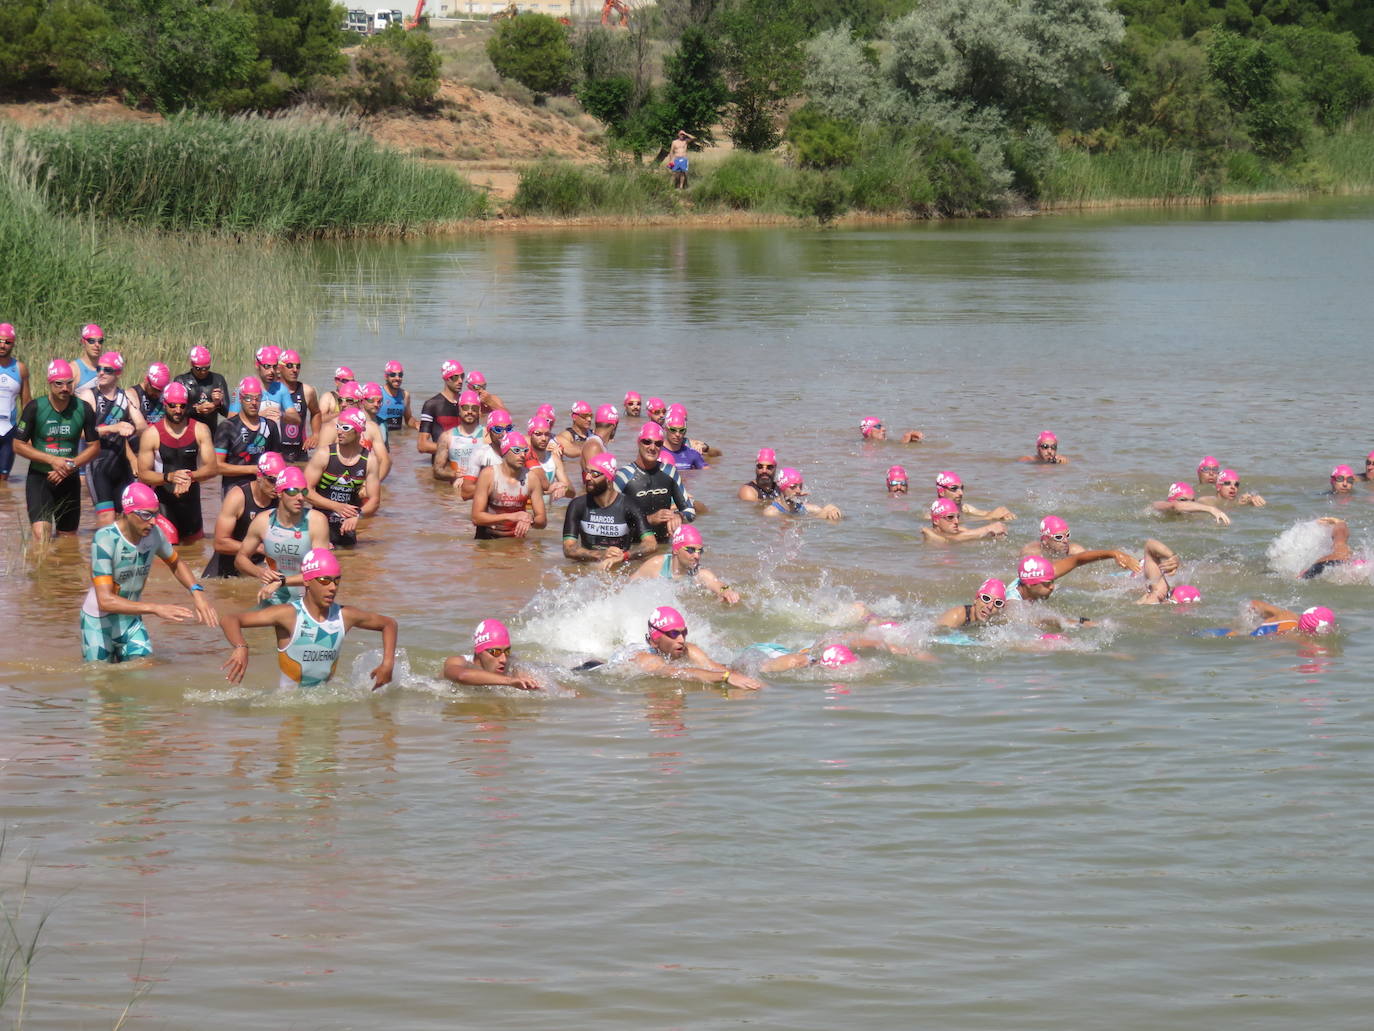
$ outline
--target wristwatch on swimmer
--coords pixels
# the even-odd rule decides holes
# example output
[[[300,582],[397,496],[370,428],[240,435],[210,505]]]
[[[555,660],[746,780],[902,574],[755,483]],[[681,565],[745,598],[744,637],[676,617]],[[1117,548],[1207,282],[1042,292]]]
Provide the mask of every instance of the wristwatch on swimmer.
[[[64,461],[65,463],[65,467],[70,471],[76,469],[76,464],[74,460],[70,458],[66,458]]]

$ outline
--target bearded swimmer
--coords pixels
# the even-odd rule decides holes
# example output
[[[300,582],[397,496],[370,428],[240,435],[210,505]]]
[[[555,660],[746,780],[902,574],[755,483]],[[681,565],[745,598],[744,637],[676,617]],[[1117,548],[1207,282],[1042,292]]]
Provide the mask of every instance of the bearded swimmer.
[[[937,474],[935,481],[937,492],[937,498],[947,498],[956,502],[959,506],[961,517],[965,519],[971,517],[984,520],[994,520],[1011,521],[1016,519],[1016,515],[1004,506],[997,506],[991,510],[984,510],[974,506],[965,500],[965,486],[958,474],[951,470],[946,470]]]
[[[948,498],[941,498],[932,503],[929,510],[931,526],[921,528],[922,540],[929,543],[949,544],[964,543],[989,538],[1004,538],[1007,532],[1003,522],[993,522],[979,528],[962,528],[960,510],[957,502]]]
[[[778,462],[774,449],[765,447],[760,449],[756,457],[754,478],[739,487],[737,495],[740,500],[757,503],[768,503],[777,499],[778,493],[775,479]]]
[[[669,606],[659,606],[648,618],[648,631],[645,636],[646,647],[635,651],[629,658],[645,675],[682,680],[692,680],[727,690],[732,687],[748,690],[761,690],[764,684],[713,660],[699,647],[687,641],[688,628],[684,618],[678,610]]]
[[[838,522],[842,517],[841,509],[831,504],[821,506],[806,501],[807,493],[804,480],[799,470],[788,467],[779,472],[776,481],[780,496],[765,507],[764,515],[771,518],[778,518],[805,515],[815,515],[832,522]]]
[[[307,487],[304,474],[299,467],[285,466],[275,479],[277,503],[274,508],[262,512],[251,521],[234,561],[241,574],[258,579],[261,585],[258,596],[259,603],[281,604],[300,596],[303,582],[300,578],[301,561],[307,551],[328,549],[330,542],[330,524],[322,512],[307,508]],[[261,554],[262,564],[255,564]]]
[[[397,638],[397,622],[388,616],[336,603],[336,597],[342,577],[340,566],[333,553],[325,549],[313,549],[304,555],[300,568],[304,586],[302,597],[289,603],[224,615],[220,622],[226,639],[231,646],[231,656],[222,666],[230,683],[241,683],[249,663],[249,651],[243,630],[270,627],[275,628],[281,688],[309,689],[327,683],[335,672],[346,633],[356,628],[382,633],[382,662],[369,673],[374,691],[391,682]]]
[[[602,571],[611,571],[621,562],[653,553],[656,549],[656,536],[640,512],[615,486],[617,464],[613,455],[604,452],[590,460],[583,474],[585,493],[571,501],[565,512],[562,541],[564,557],[573,561],[598,563]]]

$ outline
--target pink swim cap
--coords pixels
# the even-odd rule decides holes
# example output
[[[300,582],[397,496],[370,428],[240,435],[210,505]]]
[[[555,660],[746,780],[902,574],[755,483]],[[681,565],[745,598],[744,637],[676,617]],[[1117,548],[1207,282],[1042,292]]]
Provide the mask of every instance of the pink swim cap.
[[[485,619],[475,627],[473,638],[474,655],[480,654],[484,651],[495,648],[509,648],[511,643],[508,629],[502,621],[495,619]]]
[[[608,452],[603,452],[598,453],[586,461],[586,468],[602,473],[609,480],[614,478],[618,465],[616,458]]]
[[[146,375],[146,379],[149,385],[159,390],[165,387],[171,380],[170,370],[164,363],[156,362],[149,366]]]
[[[775,482],[778,488],[785,489],[795,486],[803,485],[804,481],[800,471],[791,467],[786,467],[779,470],[775,478]]]
[[[384,370],[384,374],[404,374],[404,365],[399,360],[390,360],[385,363]]]
[[[451,359],[443,362],[441,366],[441,375],[444,380],[457,376],[461,376],[464,370],[461,362],[455,359]]]
[[[75,373],[71,364],[64,359],[56,358],[49,362],[46,379],[49,383],[62,380],[75,380]]]
[[[480,396],[475,391],[469,390],[465,390],[460,393],[457,403],[460,405],[480,406],[481,402]]]
[[[337,559],[331,550],[324,548],[316,548],[308,551],[302,560],[301,567],[301,573],[303,580],[307,582],[322,577],[337,577],[341,575],[341,568]]]
[[[1190,500],[1194,498],[1194,492],[1192,486],[1184,482],[1178,481],[1171,484],[1167,496],[1167,501],[1186,500]]]
[[[1065,641],[1068,639],[1062,634],[1052,632],[1048,632],[1040,635],[1038,639],[1046,641]]]
[[[108,351],[101,354],[97,360],[97,365],[113,368],[117,372],[122,371],[124,364],[124,360],[122,354],[116,351]]]
[[[356,378],[352,369],[346,366],[340,366],[335,369],[334,378],[336,380],[352,381]]]
[[[1331,478],[1339,477],[1351,477],[1355,475],[1353,469],[1347,465],[1337,465],[1332,471]]]
[[[669,606],[658,606],[647,620],[651,636],[658,636],[666,631],[675,630],[686,630],[686,623],[684,617],[677,609]]]
[[[545,419],[551,426],[556,422],[557,417],[555,407],[551,404],[546,403],[539,406],[535,413],[537,417]]]
[[[646,408],[651,412],[661,410],[666,410],[666,404],[661,398],[652,397],[648,400]]]
[[[179,533],[173,523],[165,516],[159,513],[153,521],[162,532],[170,544],[175,545],[180,543]]]
[[[1196,586],[1182,584],[1174,587],[1170,594],[1169,600],[1176,604],[1199,603],[1202,599],[1200,591]]]
[[[280,453],[273,451],[268,451],[259,456],[256,464],[259,476],[275,479],[286,467],[285,459]]]
[[[153,488],[141,482],[135,481],[124,488],[120,500],[121,511],[126,512],[137,510],[156,510],[159,506],[159,500]]]
[[[361,396],[365,399],[376,399],[380,400],[382,397],[382,389],[379,383],[371,382],[366,382],[361,388]]]
[[[1225,481],[1235,481],[1238,483],[1240,478],[1238,472],[1233,469],[1222,469],[1218,475],[1218,482]]]
[[[989,578],[980,585],[977,591],[978,594],[986,594],[995,598],[1005,601],[1006,597],[1006,588],[1004,582],[999,579],[993,578]]]
[[[210,350],[202,345],[198,345],[191,348],[189,354],[189,361],[191,366],[198,367],[209,367],[212,362],[212,358]]]
[[[1328,608],[1321,606],[1316,606],[1306,610],[1301,614],[1298,627],[1300,631],[1307,633],[1322,634],[1334,631],[1335,621],[1334,613]]]
[[[287,490],[307,488],[308,485],[303,472],[299,467],[286,465],[278,473],[274,479],[274,486],[277,494],[283,493]]]
[[[1209,455],[1202,458],[1199,462],[1196,470],[1200,472],[1205,468],[1219,468],[1219,460],[1213,456]]]
[[[651,421],[644,424],[641,428],[638,435],[638,439],[648,439],[660,442],[664,440],[664,433],[663,428],[656,423]]]
[[[1057,436],[1051,431],[1043,431],[1038,435],[1036,443],[1038,444],[1049,443],[1058,443]]]
[[[626,392],[623,400],[626,405],[633,401],[642,401],[641,395],[637,392],[632,390]]]
[[[467,384],[475,389],[478,386],[485,386],[487,382],[484,374],[477,370],[473,370],[467,374]]]
[[[103,339],[105,335],[101,327],[96,324],[86,324],[82,329],[80,335],[81,339],[85,340],[98,339]]]
[[[9,341],[14,341],[17,335],[14,325],[7,323],[0,323],[0,340]]]
[[[620,417],[616,406],[609,404],[603,404],[596,409],[594,420],[595,423],[600,425],[609,424],[618,424]]]
[[[281,355],[281,349],[272,345],[267,345],[257,349],[255,353],[255,360],[259,365],[268,366],[274,366],[280,361]]]
[[[511,431],[504,434],[499,444],[500,454],[505,455],[513,448],[519,447],[528,450],[530,445],[526,436],[518,431]]]
[[[299,365],[302,360],[298,351],[287,349],[281,351],[279,359],[280,363],[289,363]]]
[[[955,488],[963,486],[962,480],[956,472],[949,470],[939,472],[935,479],[935,483],[938,488],[949,489]]]
[[[362,435],[367,425],[367,415],[360,409],[353,406],[344,410],[338,417],[337,421],[340,429],[351,429]]]
[[[548,420],[537,415],[530,418],[527,422],[527,431],[532,433],[542,431],[550,431],[552,427]]]
[[[847,647],[841,644],[828,645],[823,649],[817,661],[819,665],[828,668],[838,668],[857,661],[857,656]]]
[[[593,411],[591,406],[587,401],[579,400],[573,403],[570,410],[571,414],[575,416],[587,415],[591,415]]]
[[[899,483],[906,483],[908,480],[907,472],[903,466],[899,465],[893,465],[887,470],[886,477],[886,481],[889,486]]]
[[[489,414],[486,421],[486,425],[488,429],[497,426],[508,426],[513,425],[514,420],[510,413],[504,409],[496,409]]]
[[[942,517],[959,514],[960,509],[957,503],[950,499],[942,498],[932,502],[929,509],[931,522],[935,523]]]
[[[244,394],[260,396],[263,392],[263,385],[261,380],[255,376],[247,376],[241,380],[238,386],[238,393],[241,399]]]
[[[170,404],[189,404],[189,393],[185,385],[179,382],[172,382],[164,389],[162,397],[164,402]]]
[[[1018,578],[1022,583],[1031,584],[1045,583],[1054,581],[1056,576],[1053,564],[1048,560],[1039,556],[1026,556],[1021,559],[1018,568]]]
[[[354,380],[341,384],[337,392],[341,400],[355,401],[362,399],[364,395],[363,386]]]
[[[687,408],[683,405],[674,403],[668,407],[666,416],[664,422],[665,426],[671,428],[685,428],[688,420]]]
[[[869,437],[877,428],[881,428],[882,424],[881,418],[874,416],[862,418],[860,426],[862,436]]]
[[[765,447],[759,450],[756,458],[756,462],[764,462],[776,464],[777,460],[775,450],[771,448]]]
[[[1058,534],[1069,534],[1069,527],[1066,521],[1059,517],[1051,515],[1043,518],[1040,524],[1040,533],[1042,537],[1047,537]]]
[[[704,542],[700,533],[693,525],[683,523],[672,535],[670,546],[673,553],[684,547],[701,547]]]

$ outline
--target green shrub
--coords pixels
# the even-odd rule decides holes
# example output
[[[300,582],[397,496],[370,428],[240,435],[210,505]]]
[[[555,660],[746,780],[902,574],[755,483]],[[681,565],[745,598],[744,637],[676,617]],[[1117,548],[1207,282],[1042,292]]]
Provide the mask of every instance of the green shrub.
[[[698,177],[690,192],[697,207],[718,208],[743,211],[785,212],[789,207],[789,199],[798,173],[784,167],[771,157],[737,152]]]
[[[788,193],[788,198],[793,211],[802,218],[814,218],[822,225],[827,225],[849,209],[849,197],[847,187],[839,174],[831,171],[807,171],[797,177]]]
[[[555,18],[545,14],[523,13],[514,18],[500,22],[496,32],[487,43],[488,57],[498,74],[522,83],[537,94],[566,94],[571,87],[577,62],[565,29]]]
[[[564,162],[552,161],[521,170],[517,191],[508,209],[517,214],[568,217],[591,214],[635,215],[677,211],[678,202],[668,176],[634,165],[623,166],[606,171],[587,169]]]
[[[798,162],[802,167],[820,169],[845,167],[852,164],[858,152],[858,130],[853,124],[827,115],[809,103],[795,111],[789,120],[786,137],[793,145]]]

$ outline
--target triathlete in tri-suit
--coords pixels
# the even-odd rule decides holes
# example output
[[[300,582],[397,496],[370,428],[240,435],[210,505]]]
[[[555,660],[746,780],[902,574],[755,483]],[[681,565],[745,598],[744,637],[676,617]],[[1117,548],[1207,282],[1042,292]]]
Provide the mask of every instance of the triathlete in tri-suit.
[[[936,621],[937,626],[952,629],[961,629],[972,625],[986,623],[1001,612],[1007,601],[1007,586],[999,579],[991,578],[984,581],[976,591],[973,603],[953,607],[945,611]]]
[[[742,500],[754,502],[769,502],[780,496],[776,486],[775,478],[778,465],[775,449],[765,447],[758,451],[755,466],[755,478],[741,485],[736,495]]]
[[[325,549],[329,548],[329,525],[323,513],[307,508],[306,499],[307,489],[304,474],[299,467],[287,466],[276,477],[277,505],[255,517],[249,526],[234,562],[241,575],[257,578],[261,584],[259,599],[264,604],[281,604],[301,596],[300,564],[307,552],[314,548]],[[256,563],[260,554],[263,562]]]
[[[543,496],[545,487],[542,470],[525,466],[529,451],[528,439],[522,434],[512,431],[503,435],[500,445],[502,459],[498,464],[482,470],[478,477],[471,510],[471,518],[476,528],[475,537],[482,540],[525,536],[530,528],[542,528],[547,522]]]
[[[330,529],[330,540],[336,547],[355,545],[359,519],[376,513],[380,502],[380,482],[375,460],[360,446],[361,435],[367,424],[365,415],[359,408],[347,408],[335,420],[337,443],[317,450],[305,469],[305,478],[312,491],[308,496],[311,504],[327,513]]]
[[[149,368],[142,383],[136,385],[133,389],[134,394],[138,401],[146,424],[151,425],[159,420],[164,416],[163,393],[171,381],[170,369],[162,362],[154,362]]]
[[[432,471],[435,479],[451,482],[461,482],[475,449],[485,442],[486,433],[480,421],[480,401],[475,393],[465,390],[459,397],[460,423],[438,434]]]
[[[79,469],[94,459],[100,451],[93,409],[74,396],[75,371],[65,359],[55,359],[49,363],[47,373],[48,393],[44,396],[33,399],[24,408],[15,429],[14,446],[16,454],[30,461],[26,482],[26,504],[33,535],[40,538],[47,535],[50,527],[60,534],[75,533],[79,526],[81,506]]]
[[[668,541],[681,522],[692,522],[696,515],[694,504],[684,489],[679,473],[671,464],[658,460],[665,434],[656,423],[647,422],[640,428],[637,439],[638,453],[635,462],[619,467],[616,473],[616,487],[637,507],[660,541]]]
[[[210,370],[212,358],[208,348],[198,345],[191,348],[189,359],[191,368],[176,378],[175,382],[183,383],[189,393],[191,417],[206,424],[213,436],[221,417],[228,414],[230,393],[227,382],[221,374]]]
[[[129,460],[129,445],[138,446],[138,434],[147,428],[140,409],[128,391],[120,386],[118,379],[124,363],[118,352],[104,352],[98,360],[98,377],[89,387],[79,391],[78,398],[90,405],[94,410],[101,447],[100,455],[88,466],[87,481],[93,502],[98,526],[107,525],[115,519],[115,503],[123,490],[134,478],[134,470]]]
[[[189,417],[188,393],[182,384],[172,384],[166,389],[164,398],[167,414],[143,433],[140,446],[140,480],[153,483],[164,511],[177,531],[181,544],[191,543],[204,535],[200,482],[214,474],[213,443],[207,426]]]
[[[238,392],[239,412],[222,421],[214,434],[214,446],[222,476],[222,488],[225,493],[237,484],[251,482],[257,472],[257,460],[266,451],[281,451],[280,434],[274,423],[258,418],[263,387],[257,376],[249,376],[240,382]]]
[[[655,534],[636,507],[615,488],[616,461],[610,453],[603,452],[591,459],[583,474],[586,493],[574,499],[566,509],[563,530],[563,548],[565,557],[573,561],[598,562],[606,571],[629,558],[651,554],[656,548]]]
[[[15,424],[19,412],[31,400],[27,365],[13,356],[16,338],[15,326],[4,322],[0,327],[0,483],[7,480],[13,468],[13,443]]]
[[[259,461],[260,474],[252,483],[235,486],[225,497],[214,527],[213,542],[215,550],[201,578],[237,577],[242,576],[234,563],[240,547],[253,520],[261,513],[275,507],[277,500],[274,477],[281,472],[285,463],[283,458],[275,452],[268,452]],[[261,563],[262,555],[250,556],[255,565]]]
[[[462,388],[464,372],[462,364],[453,358],[444,362],[441,369],[444,385],[442,390],[424,403],[420,413],[417,440],[417,450],[423,454],[431,454],[435,452],[440,435],[460,422],[459,403],[458,399]]]
[[[383,394],[379,417],[390,431],[399,430],[407,424],[418,426],[418,421],[410,414],[410,393],[402,387],[404,376],[404,368],[401,362],[394,360],[386,362],[384,370]]]
[[[337,445],[328,449],[326,462],[315,487],[316,492],[330,502],[362,509],[369,464],[369,456],[361,451],[351,461],[345,462]],[[347,516],[337,511],[329,511],[330,539],[333,546],[351,546],[356,544],[356,530],[343,531],[342,526]]]
[[[243,629],[273,626],[276,632],[279,667],[282,687],[312,688],[327,683],[335,670],[345,634],[354,627],[382,632],[382,662],[370,672],[374,691],[389,682],[393,671],[398,624],[391,617],[337,604],[335,599],[342,576],[336,557],[326,549],[313,549],[303,557],[301,569],[305,595],[299,600],[254,611],[226,614],[222,623],[225,635],[233,649],[224,667],[228,681],[238,683],[247,669],[249,652]]]

